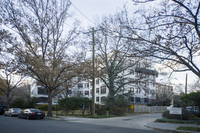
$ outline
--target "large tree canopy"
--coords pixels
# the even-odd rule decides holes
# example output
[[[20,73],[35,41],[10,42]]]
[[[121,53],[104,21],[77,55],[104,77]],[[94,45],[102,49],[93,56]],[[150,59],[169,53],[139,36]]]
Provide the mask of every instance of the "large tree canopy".
[[[48,116],[52,116],[52,98],[55,91],[63,84],[75,76],[76,76],[79,65],[76,65],[83,55],[79,53],[75,54],[69,50],[70,46],[75,45],[74,41],[77,35],[77,23],[70,29],[66,29],[66,21],[69,16],[68,10],[70,6],[71,2],[68,0],[22,0],[14,1],[10,0],[6,0],[1,2],[1,15],[3,19],[4,24],[8,27],[13,28],[13,32],[17,33],[18,41],[22,43],[15,48],[19,62],[23,64],[23,70],[36,79],[39,84],[47,89],[48,93],[48,102],[49,106],[48,111]]]

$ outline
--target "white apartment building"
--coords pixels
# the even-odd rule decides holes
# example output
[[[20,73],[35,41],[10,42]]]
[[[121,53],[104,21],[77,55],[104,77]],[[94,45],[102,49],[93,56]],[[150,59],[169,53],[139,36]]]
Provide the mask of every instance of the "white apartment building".
[[[152,70],[150,60],[146,59],[142,59],[137,62],[137,58],[133,59],[128,57],[124,65],[131,66],[127,69],[126,69],[118,75],[121,77],[125,77],[126,81],[123,82],[129,81],[127,80],[134,81],[127,84],[126,84],[122,87],[120,92],[118,93],[121,95],[128,95],[128,97],[131,103],[136,104],[148,104],[152,99],[156,99],[156,77],[158,76],[158,72],[154,70]],[[95,103],[98,104],[103,104],[106,98],[109,94],[109,88],[106,87],[106,84],[100,78],[104,78],[105,81],[105,77],[101,77],[99,78],[95,78]],[[73,94],[78,94],[76,96],[80,96],[91,98],[92,98],[92,81],[90,80],[82,80],[82,81],[72,88],[72,92],[76,91],[77,92],[72,94],[75,95]],[[96,66],[100,66],[100,68],[102,64],[97,64]],[[131,64],[135,64],[136,65],[132,65],[132,67]]]
[[[109,92],[108,88],[107,88],[102,80],[98,78],[96,78],[95,81],[95,103],[98,104],[102,104],[105,99],[108,95]],[[73,87],[78,89],[76,90],[78,95],[76,96],[81,96],[85,97],[92,98],[92,93],[93,95],[92,89],[92,85],[91,81],[81,81],[81,82],[77,84],[77,86]]]
[[[135,67],[135,72],[131,75],[129,76],[136,77],[140,75],[144,75],[145,78],[140,80],[140,81],[135,82],[135,84],[125,86],[123,90],[123,91],[120,92],[124,94],[129,94],[129,98],[131,103],[136,104],[145,104],[149,103],[152,99],[156,99],[156,78],[158,75],[158,73],[156,71],[148,69],[136,68]],[[103,104],[105,100],[109,93],[109,89],[107,88],[105,84],[100,78],[96,78],[95,81],[95,103],[98,104]],[[76,96],[81,96],[85,97],[92,98],[92,85],[91,81],[82,81],[78,83],[74,88],[76,88],[76,92],[78,95]]]
[[[36,97],[40,99],[40,102],[37,104],[47,104],[48,102],[48,94],[45,88],[44,88],[39,85],[38,85],[36,80],[33,80],[30,86],[30,93],[31,97]]]
[[[127,80],[131,80],[135,82],[133,83],[127,84],[121,88],[120,94],[123,95],[127,94],[129,99],[132,104],[148,104],[152,99],[156,99],[156,77],[158,76],[158,72],[154,70],[150,67],[150,61],[146,59],[144,59],[132,67],[131,67],[120,73],[120,77],[121,76],[125,75],[126,79]],[[74,87],[70,88],[69,89],[71,93],[67,95],[70,97],[73,96],[78,96],[92,98],[92,83],[90,79],[86,79],[88,80],[82,80],[75,85]],[[98,104],[104,104],[104,102],[106,98],[109,94],[109,90],[101,79],[102,78],[95,78],[95,103]],[[45,99],[47,99],[47,93],[43,87],[37,86],[37,82],[33,82],[31,86],[31,96],[34,97],[40,97],[45,103]],[[128,65],[128,63],[133,63],[132,60],[128,60],[124,65]],[[65,96],[61,94],[61,98]],[[53,98],[53,102],[54,104],[54,100]]]

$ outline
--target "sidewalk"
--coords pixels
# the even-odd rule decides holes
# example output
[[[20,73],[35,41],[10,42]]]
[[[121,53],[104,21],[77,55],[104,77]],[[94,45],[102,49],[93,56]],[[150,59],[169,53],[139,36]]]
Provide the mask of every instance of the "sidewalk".
[[[200,128],[200,125],[192,124],[183,124],[169,123],[152,122],[147,124],[144,126],[154,129],[159,130],[172,132],[185,133],[200,133],[200,132],[189,131],[181,130],[176,130],[177,128],[181,126],[188,127],[196,127]]]

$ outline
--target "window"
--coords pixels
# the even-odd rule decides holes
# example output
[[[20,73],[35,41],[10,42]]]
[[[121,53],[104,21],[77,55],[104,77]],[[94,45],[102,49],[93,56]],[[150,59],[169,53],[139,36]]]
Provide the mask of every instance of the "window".
[[[141,67],[141,66],[140,62],[139,62],[135,65],[139,68]]]
[[[148,89],[144,89],[145,93],[144,95],[147,96],[149,91]]]
[[[67,90],[67,94],[72,94],[72,90]]]
[[[44,95],[48,94],[46,89],[43,87],[38,87],[38,94]]]
[[[140,102],[140,97],[136,97],[136,102]]]
[[[90,93],[93,97],[93,92],[91,88]]]
[[[99,102],[99,97],[96,97],[96,102]]]
[[[147,103],[148,103],[149,99],[148,101],[148,98],[144,98],[144,102]]]
[[[78,84],[78,89],[83,88],[83,84],[81,83]]]
[[[129,92],[132,93],[130,92],[134,93],[134,88],[130,88]]]
[[[97,79],[96,82],[96,84],[99,84],[99,79]]]
[[[138,79],[137,81],[136,79],[135,84],[138,85],[139,83]]]
[[[99,88],[96,88],[96,93],[99,93]]]
[[[85,95],[89,95],[89,91],[85,91]]]
[[[156,83],[155,82],[155,76],[153,76],[153,86],[154,88]]]
[[[141,78],[142,76],[143,78],[143,74],[138,72],[136,76]]]
[[[134,97],[130,97],[130,102],[133,103],[134,103]]]
[[[30,109],[31,112],[40,112],[40,110],[38,109]]]
[[[30,111],[28,110],[24,110],[24,113],[28,113]]]
[[[101,94],[106,94],[106,88],[107,87],[103,86],[101,88]]]
[[[78,96],[82,96],[83,95],[83,91],[78,91]]]
[[[137,94],[141,93],[141,89],[140,88],[136,88],[136,92]]]
[[[106,101],[106,97],[101,97],[101,103],[105,103]]]
[[[89,83],[85,83],[85,88],[89,88]]]

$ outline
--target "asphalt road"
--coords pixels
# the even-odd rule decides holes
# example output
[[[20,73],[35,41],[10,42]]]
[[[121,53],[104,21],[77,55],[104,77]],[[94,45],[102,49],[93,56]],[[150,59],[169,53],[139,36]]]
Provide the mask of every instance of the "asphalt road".
[[[98,125],[81,123],[77,123],[66,121],[62,121],[46,119],[42,120],[32,120],[20,119],[16,117],[8,117],[0,115],[0,133],[162,133],[161,131],[151,130],[146,130],[130,128],[118,127],[108,126],[102,125]]]

